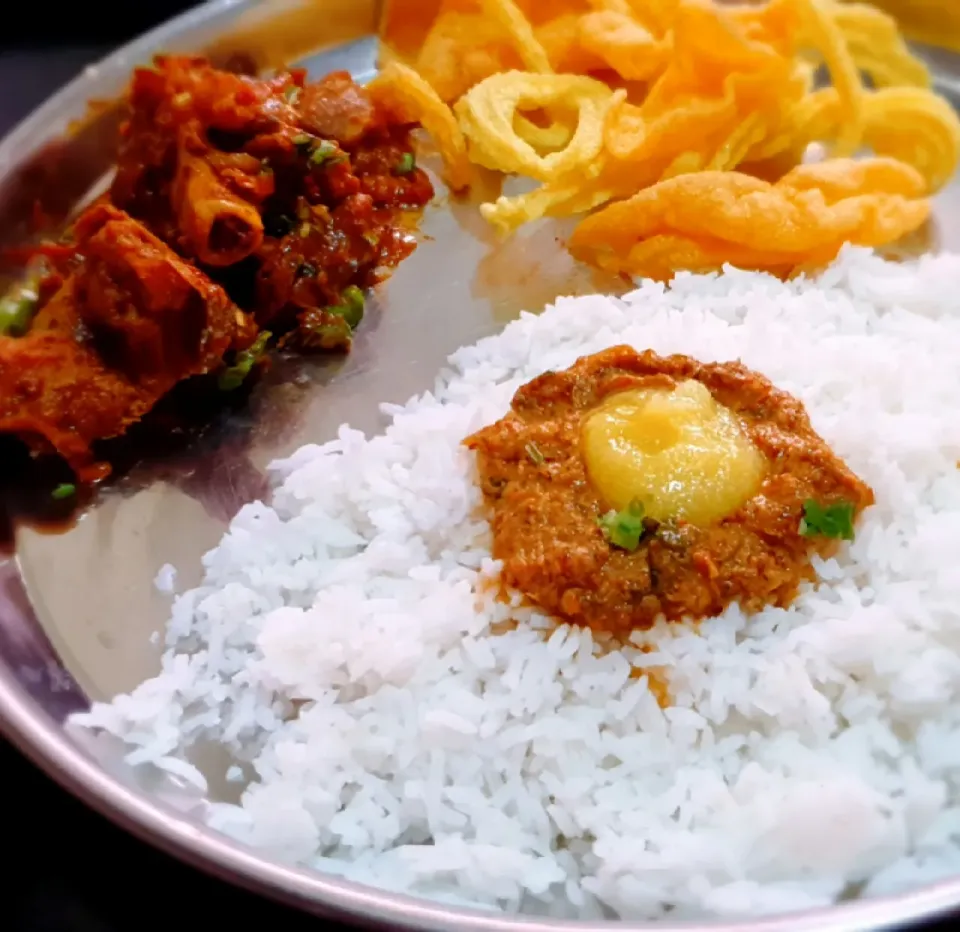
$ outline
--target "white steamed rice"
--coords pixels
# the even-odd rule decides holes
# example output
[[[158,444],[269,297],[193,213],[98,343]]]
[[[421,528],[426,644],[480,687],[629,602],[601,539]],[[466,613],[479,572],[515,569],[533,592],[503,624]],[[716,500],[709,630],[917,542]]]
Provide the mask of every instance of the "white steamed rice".
[[[210,803],[207,823],[281,858],[374,885],[456,903],[558,916],[646,918],[769,913],[823,904],[857,893],[893,893],[960,871],[960,257],[925,258],[917,265],[890,265],[864,251],[850,250],[818,280],[785,284],[758,274],[681,275],[670,289],[647,282],[622,301],[596,296],[566,300],[454,355],[431,393],[385,409],[385,433],[368,439],[345,426],[333,443],[305,447],[276,467],[275,500],[244,507],[219,546],[204,557],[205,581],[174,602],[161,675],[75,721],[124,739],[131,763],[151,763],[203,783],[188,761],[192,747],[213,742],[230,750],[227,778],[245,787],[240,804]],[[749,619],[735,607],[699,628],[664,626],[643,637],[651,650],[604,651],[586,631],[553,628],[547,618],[493,601],[484,582],[497,575],[464,436],[505,413],[514,389],[537,374],[620,342],[710,360],[740,359],[805,401],[816,428],[877,493],[852,545],[818,569],[822,585],[808,588],[789,610],[769,609]],[[669,684],[671,707],[661,709],[638,670],[654,667]]]

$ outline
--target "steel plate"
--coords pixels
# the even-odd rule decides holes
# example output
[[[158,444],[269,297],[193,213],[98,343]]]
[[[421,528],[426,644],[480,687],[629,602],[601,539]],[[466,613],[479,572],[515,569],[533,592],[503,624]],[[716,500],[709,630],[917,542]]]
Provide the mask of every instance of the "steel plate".
[[[401,401],[428,387],[451,351],[496,331],[524,309],[536,310],[561,295],[623,290],[622,283],[574,264],[562,248],[564,226],[551,222],[534,225],[506,244],[498,243],[475,209],[492,192],[476,192],[472,203],[450,201],[438,183],[438,199],[425,214],[420,248],[377,293],[354,350],[346,361],[294,361],[280,366],[256,390],[248,412],[232,415],[190,448],[136,467],[100,496],[74,528],[57,535],[23,527],[17,534],[17,558],[0,565],[0,723],[13,741],[71,790],[127,828],[204,869],[313,911],[412,928],[492,930],[590,928],[587,924],[542,922],[461,910],[388,894],[270,862],[189,820],[193,799],[173,782],[127,772],[110,747],[75,743],[62,726],[68,713],[132,687],[159,670],[155,633],[163,629],[170,603],[152,584],[161,564],[179,567],[178,589],[198,583],[201,555],[219,540],[231,516],[244,504],[267,493],[265,465],[305,443],[327,441],[343,421],[367,431],[379,428],[378,404]],[[81,76],[0,144],[0,228],[4,244],[22,234],[32,200],[39,195],[54,220],[74,209],[109,169],[116,113],[107,106],[67,141],[60,140],[68,125],[84,116],[87,99],[111,99],[122,89],[131,67],[157,51],[236,50],[243,38],[223,39],[232,27],[236,36],[255,34],[264,7],[248,0],[219,0],[166,25]],[[960,878],[902,897],[754,923],[709,926],[726,930],[883,929],[960,907]],[[334,45],[301,61],[314,76],[344,67],[362,79],[375,72],[375,3],[338,0],[324,27]],[[935,223],[907,248],[960,248],[960,182],[938,197]],[[940,89],[960,105],[960,58],[930,52]],[[297,45],[278,38],[267,56],[278,57]],[[664,932],[680,927],[656,924]]]

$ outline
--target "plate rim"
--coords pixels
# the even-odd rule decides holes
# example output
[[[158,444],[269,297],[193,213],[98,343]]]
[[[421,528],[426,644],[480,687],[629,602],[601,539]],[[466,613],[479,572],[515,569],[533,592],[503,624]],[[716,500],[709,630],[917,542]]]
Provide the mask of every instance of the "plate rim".
[[[67,792],[132,835],[184,863],[218,879],[304,911],[359,924],[441,932],[453,928],[467,932],[554,932],[559,929],[593,932],[651,929],[668,932],[708,929],[712,932],[796,932],[807,929],[819,932],[852,932],[892,929],[908,922],[931,922],[960,907],[960,875],[905,894],[864,900],[774,917],[730,922],[660,922],[563,920],[505,914],[448,905],[367,886],[310,869],[299,868],[276,861],[140,793],[106,771],[70,735],[66,726],[55,721],[25,689],[4,657],[0,655],[0,734]],[[64,126],[64,116],[82,112],[100,84],[126,84],[131,68],[183,34],[214,27],[219,19],[229,20],[267,0],[210,0],[146,32],[84,70],[23,119],[0,142],[0,176],[16,170],[23,152],[35,151],[37,140],[53,141]]]

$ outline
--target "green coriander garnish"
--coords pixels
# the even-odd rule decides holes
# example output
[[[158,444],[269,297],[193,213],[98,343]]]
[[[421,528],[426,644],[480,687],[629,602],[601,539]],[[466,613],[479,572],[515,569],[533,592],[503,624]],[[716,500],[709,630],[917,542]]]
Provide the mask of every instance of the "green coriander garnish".
[[[395,169],[395,173],[400,176],[408,175],[413,172],[416,167],[416,162],[414,154],[409,152],[402,156]]]
[[[612,510],[598,519],[598,523],[610,544],[614,546],[631,552],[637,549],[645,532],[644,519],[644,507],[640,499],[634,499],[627,508],[620,511]]]
[[[318,166],[331,162],[339,153],[338,146],[334,142],[327,140],[320,140],[312,149],[310,156],[310,160],[311,164]]]
[[[233,391],[241,386],[252,370],[254,366],[264,354],[271,335],[269,331],[262,331],[251,346],[247,349],[238,353],[234,364],[221,372],[218,381],[219,388],[223,391]]]
[[[61,483],[55,487],[51,493],[51,498],[57,501],[65,500],[75,495],[76,491],[76,486],[71,483]]]
[[[35,291],[28,289],[23,289],[16,294],[3,297],[0,301],[0,334],[13,337],[20,337],[26,334],[30,327],[31,321],[37,306],[38,296]]]
[[[803,503],[803,517],[800,523],[800,533],[808,538],[818,536],[849,541],[854,539],[854,525],[855,507],[854,503],[846,501],[824,506],[811,499]]]
[[[545,457],[534,442],[530,442],[525,445],[525,451],[530,460],[538,467],[542,465],[545,461]]]

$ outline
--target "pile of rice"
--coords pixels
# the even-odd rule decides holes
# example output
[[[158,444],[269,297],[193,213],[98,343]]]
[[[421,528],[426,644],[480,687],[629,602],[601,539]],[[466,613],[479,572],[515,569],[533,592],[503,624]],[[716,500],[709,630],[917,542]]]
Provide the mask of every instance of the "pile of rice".
[[[597,296],[566,300],[454,355],[431,392],[385,410],[386,429],[370,439],[344,426],[337,439],[275,464],[275,499],[246,507],[205,561],[205,581],[174,602],[161,675],[75,721],[125,740],[133,763],[149,762],[201,780],[188,762],[193,748],[214,741],[232,756],[226,776],[244,787],[239,805],[210,802],[206,822],[275,856],[373,885],[449,902],[553,916],[646,918],[754,915],[828,904],[844,897],[898,892],[960,871],[960,259],[946,255],[902,266],[850,249],[822,277],[785,284],[759,274],[681,275],[670,289],[648,282],[622,300]],[[877,493],[853,543],[818,568],[821,584],[806,589],[792,607],[746,617],[736,608],[699,626],[665,625],[636,639],[636,648],[610,650],[585,631],[554,627],[548,618],[491,598],[497,571],[464,436],[504,414],[515,389],[536,375],[617,343],[720,361],[738,358],[805,402],[816,428]],[[661,708],[643,671],[667,685],[671,703]]]

